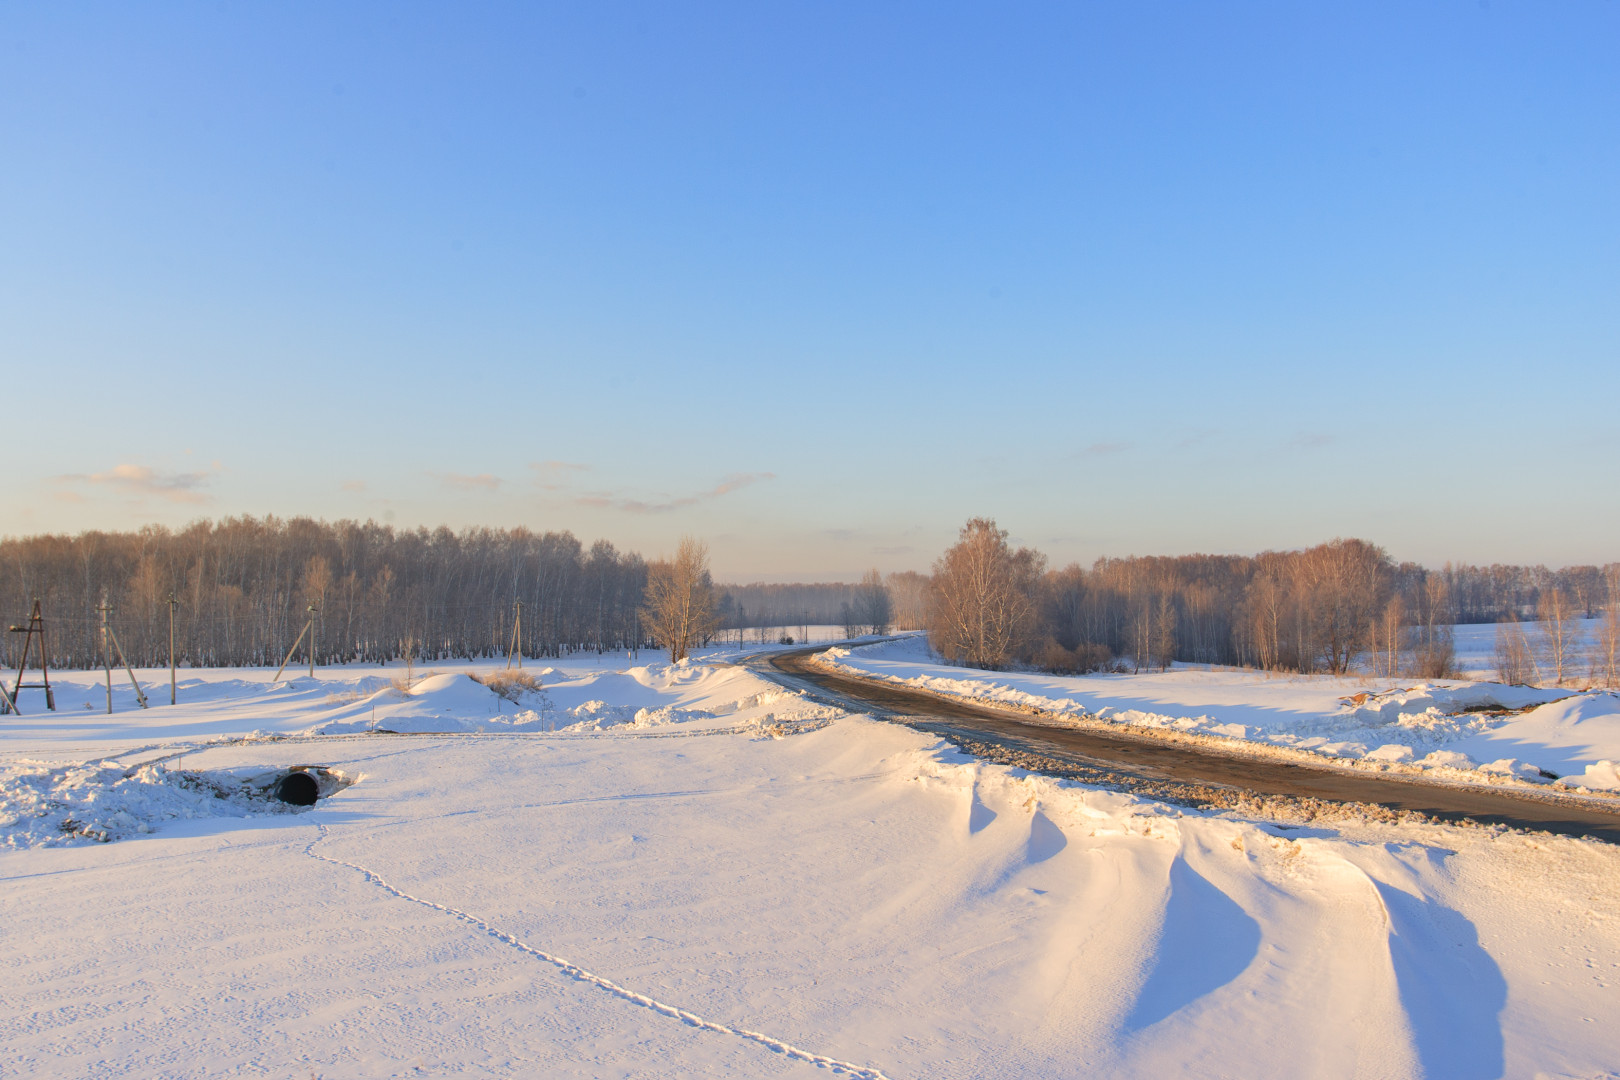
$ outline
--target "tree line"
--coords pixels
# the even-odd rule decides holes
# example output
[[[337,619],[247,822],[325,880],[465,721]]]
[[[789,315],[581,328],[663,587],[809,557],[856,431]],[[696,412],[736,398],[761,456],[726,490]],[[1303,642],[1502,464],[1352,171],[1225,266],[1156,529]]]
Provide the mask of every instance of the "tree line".
[[[317,664],[493,657],[512,652],[533,658],[661,644],[678,658],[724,631],[812,624],[860,624],[852,632],[885,632],[893,621],[888,588],[874,570],[862,583],[713,585],[702,542],[684,537],[673,559],[650,561],[601,539],[587,548],[569,532],[515,529],[400,529],[373,522],[240,517],[198,522],[178,531],[156,526],[135,530],[0,539],[0,614],[23,626],[35,598],[44,606],[48,663],[56,668],[90,668],[103,664],[102,610],[126,659],[136,667],[167,664],[172,611],[176,660],[188,666],[267,666],[280,664],[308,625]],[[0,662],[14,669],[22,651],[23,634],[0,635]],[[918,596],[922,575],[910,574],[908,596]],[[307,636],[298,646],[299,663],[307,658]]]
[[[1384,549],[1361,539],[1337,539],[1302,550],[1254,555],[1103,558],[1088,568],[1075,564],[1051,571],[1042,553],[1014,545],[992,519],[975,518],[934,565],[927,592],[926,622],[932,648],[952,661],[991,669],[1022,663],[1060,672],[1162,669],[1176,661],[1257,667],[1277,671],[1345,673],[1364,665],[1379,674],[1437,678],[1457,674],[1451,625],[1471,621],[1503,622],[1498,664],[1508,681],[1569,681],[1580,676],[1614,686],[1620,650],[1620,564],[1563,568],[1446,566],[1438,570],[1392,561]],[[1577,619],[1602,618],[1595,642],[1582,643]],[[1533,631],[1511,628],[1533,621]]]
[[[602,540],[586,547],[569,532],[510,529],[400,529],[369,522],[241,517],[168,528],[0,539],[0,614],[22,625],[35,597],[44,603],[50,665],[85,668],[102,663],[102,608],[131,664],[153,666],[167,662],[171,610],[178,661],[194,666],[275,665],[309,622],[317,663],[491,657],[515,650],[527,658],[663,644],[683,653],[725,632],[833,623],[852,635],[926,626],[935,649],[953,661],[993,668],[1025,663],[1061,672],[1162,668],[1175,661],[1240,665],[1283,671],[1345,673],[1360,664],[1378,673],[1438,677],[1455,672],[1450,626],[1458,622],[1500,621],[1499,668],[1508,681],[1568,681],[1584,677],[1615,685],[1620,640],[1620,564],[1563,568],[1451,565],[1435,570],[1392,561],[1383,549],[1361,539],[1340,539],[1301,550],[1254,555],[1106,558],[1053,570],[1039,551],[1013,546],[993,520],[973,519],[929,574],[869,572],[859,583],[714,585],[702,543],[687,538],[673,560],[651,562]],[[0,636],[0,661],[14,668],[24,635]],[[671,604],[687,604],[684,628],[664,626]],[[1602,620],[1594,642],[1582,637],[1581,618]]]
[[[43,601],[49,662],[56,667],[93,667],[102,664],[102,607],[129,662],[142,667],[167,663],[171,609],[178,660],[193,666],[277,665],[312,616],[316,662],[385,661],[410,655],[429,660],[496,656],[514,648],[526,657],[556,656],[566,651],[620,649],[652,640],[641,620],[648,573],[647,561],[601,540],[587,548],[570,533],[525,529],[398,529],[373,522],[241,517],[199,522],[177,531],[155,526],[134,530],[0,539],[0,613],[22,625],[34,598]],[[24,635],[12,632],[0,645],[5,664],[14,668]]]

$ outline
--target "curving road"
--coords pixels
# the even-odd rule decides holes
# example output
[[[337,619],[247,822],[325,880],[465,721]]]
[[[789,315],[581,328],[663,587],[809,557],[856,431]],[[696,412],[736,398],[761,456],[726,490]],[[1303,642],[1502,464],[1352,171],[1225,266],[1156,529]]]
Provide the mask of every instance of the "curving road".
[[[751,657],[747,665],[775,682],[833,704],[940,735],[976,755],[1038,771],[1190,805],[1236,807],[1253,798],[1368,804],[1453,821],[1470,821],[1620,842],[1620,811],[1549,793],[1436,785],[1394,774],[1370,774],[1270,759],[1217,753],[1142,735],[1042,723],[1027,714],[965,702],[906,687],[827,671],[811,661],[824,647]]]

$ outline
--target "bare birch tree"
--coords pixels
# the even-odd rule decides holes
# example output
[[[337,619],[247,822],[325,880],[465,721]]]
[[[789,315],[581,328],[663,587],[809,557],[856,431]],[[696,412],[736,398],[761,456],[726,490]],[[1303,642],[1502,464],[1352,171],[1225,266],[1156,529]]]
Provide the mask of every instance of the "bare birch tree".
[[[1581,630],[1571,597],[1561,588],[1554,586],[1543,590],[1537,610],[1541,620],[1541,649],[1545,668],[1553,677],[1557,685],[1562,686],[1572,674],[1579,661]]]
[[[1130,650],[1133,660],[1133,674],[1152,667],[1152,652],[1153,607],[1151,593],[1137,580],[1129,594],[1127,614],[1129,628]]]
[[[1161,671],[1168,671],[1173,663],[1177,645],[1177,612],[1171,595],[1167,590],[1159,595],[1153,630],[1153,645],[1154,661]]]
[[[890,573],[885,582],[891,599],[893,623],[901,629],[919,629],[925,627],[927,611],[928,577],[913,571]]]
[[[1275,578],[1266,572],[1254,577],[1246,598],[1258,664],[1263,670],[1274,671],[1280,667],[1281,626],[1284,603],[1283,588]]]
[[[988,518],[973,518],[962,528],[958,542],[935,562],[930,599],[929,638],[933,648],[948,659],[977,667],[1000,668],[1011,662],[1028,643],[1035,628],[1038,589],[1045,560],[1039,553],[1027,548],[1013,549],[1007,542],[1007,533]]]
[[[655,640],[669,650],[671,662],[677,662],[689,656],[692,648],[702,643],[715,629],[715,596],[709,568],[707,544],[687,535],[680,540],[674,559],[649,563],[643,616]]]
[[[840,619],[846,641],[860,635],[860,621],[855,606],[847,601],[840,606]]]
[[[867,573],[861,581],[857,601],[857,621],[866,628],[866,632],[873,635],[887,634],[892,618],[892,603],[889,591],[880,572],[874,568]]]
[[[1532,683],[1536,678],[1532,649],[1521,624],[1516,620],[1508,619],[1498,624],[1495,649],[1496,665],[1498,680],[1505,684],[1516,685]]]
[[[1404,597],[1399,592],[1392,594],[1374,628],[1374,674],[1387,678],[1394,678],[1400,669],[1400,659],[1407,620],[1407,609]]]
[[[1376,612],[1383,606],[1388,558],[1382,549],[1358,539],[1337,539],[1306,551],[1296,563],[1296,587],[1308,605],[1310,632],[1308,648],[1314,656],[1323,656],[1332,674],[1347,674],[1366,645]]]
[[[1457,675],[1452,627],[1452,614],[1447,583],[1443,575],[1431,573],[1425,577],[1419,599],[1419,617],[1413,651],[1413,670],[1416,675],[1427,678],[1448,678]]]
[[[1610,564],[1604,568],[1604,575],[1606,598],[1598,634],[1598,648],[1595,660],[1603,685],[1609,688],[1620,686],[1620,564]]]

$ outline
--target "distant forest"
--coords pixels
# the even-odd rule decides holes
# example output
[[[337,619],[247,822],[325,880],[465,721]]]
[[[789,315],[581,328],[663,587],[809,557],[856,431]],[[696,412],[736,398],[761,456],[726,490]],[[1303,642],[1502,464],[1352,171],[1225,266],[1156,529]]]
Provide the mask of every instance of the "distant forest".
[[[640,555],[599,540],[587,548],[570,533],[507,529],[399,529],[373,522],[243,517],[185,527],[0,539],[0,616],[10,625],[24,625],[34,599],[42,601],[51,667],[86,668],[102,664],[101,605],[125,658],[136,667],[167,664],[171,596],[178,662],[195,666],[279,665],[313,613],[316,662],[385,661],[410,655],[425,660],[500,656],[514,645],[526,658],[555,657],[568,652],[650,647],[654,638],[642,617],[649,565]],[[748,628],[795,634],[803,624],[843,624],[862,596],[860,584],[724,585],[714,589],[718,634]],[[0,662],[15,668],[24,635],[0,636]],[[903,574],[901,594],[913,597],[912,625],[921,625],[917,598],[925,578]]]
[[[1292,670],[1345,672],[1364,660],[1376,670],[1439,677],[1454,672],[1449,626],[1461,623],[1504,623],[1601,617],[1620,600],[1620,567],[1473,566],[1449,564],[1437,569],[1391,561],[1381,548],[1360,540],[1340,540],[1299,551],[1263,553],[1257,556],[1197,556],[1102,559],[1088,569],[1073,565],[1049,574],[1043,600],[1044,626],[1058,645],[1085,654],[1076,662],[1096,661],[1102,645],[1115,657],[1128,657],[1134,667],[1160,666],[1170,660]]]
[[[35,597],[42,600],[52,666],[89,668],[101,664],[100,610],[104,597],[111,609],[108,619],[129,663],[141,666],[167,663],[171,596],[179,661],[196,666],[279,665],[313,612],[317,662],[384,661],[409,654],[426,659],[501,655],[514,641],[526,657],[555,656],[564,650],[625,648],[638,637],[637,616],[648,576],[645,560],[603,541],[586,548],[571,533],[510,529],[398,529],[370,522],[245,517],[200,523],[175,531],[153,526],[134,532],[86,532],[76,536],[48,535],[0,541],[0,611],[11,624],[22,624]],[[7,634],[5,661],[14,668],[21,634]]]
[[[1380,674],[1443,677],[1456,672],[1451,627],[1455,623],[1535,621],[1537,650],[1522,630],[1504,632],[1499,666],[1509,681],[1595,679],[1613,685],[1620,665],[1620,564],[1566,568],[1448,565],[1436,570],[1392,561],[1383,549],[1360,539],[1341,539],[1302,550],[1256,555],[1104,558],[1088,568],[1075,564],[1050,572],[1041,552],[1009,546],[1006,532],[987,519],[974,519],[936,564],[930,584],[927,622],[932,646],[949,660],[990,669],[1023,663],[1056,671],[1141,670],[1183,661],[1305,672],[1347,673],[1363,662]],[[1603,618],[1596,649],[1588,653],[1577,629],[1581,618]]]
[[[643,615],[649,563],[602,540],[587,547],[570,533],[507,529],[398,529],[382,524],[247,517],[168,528],[0,539],[0,618],[23,625],[34,598],[43,602],[51,666],[88,668],[101,664],[101,604],[126,657],[138,667],[167,663],[171,596],[177,656],[191,666],[279,664],[312,615],[317,662],[380,661],[411,655],[425,660],[499,656],[515,643],[527,658],[651,645]],[[1353,659],[1382,655],[1387,666],[1445,668],[1451,623],[1540,619],[1554,596],[1574,616],[1598,617],[1615,604],[1620,567],[1446,566],[1437,570],[1391,561],[1381,549],[1357,539],[1261,556],[1114,557],[1049,571],[1040,553],[1007,549],[1003,533],[999,549],[1017,617],[991,652],[972,655],[941,634],[942,603],[952,570],[948,551],[930,575],[908,572],[851,583],[717,585],[714,634],[773,640],[807,625],[838,625],[854,631],[927,627],[947,657],[990,666],[1024,663],[1064,670],[1156,666],[1175,660],[1304,670],[1344,670]],[[0,637],[0,661],[14,668],[23,634]]]

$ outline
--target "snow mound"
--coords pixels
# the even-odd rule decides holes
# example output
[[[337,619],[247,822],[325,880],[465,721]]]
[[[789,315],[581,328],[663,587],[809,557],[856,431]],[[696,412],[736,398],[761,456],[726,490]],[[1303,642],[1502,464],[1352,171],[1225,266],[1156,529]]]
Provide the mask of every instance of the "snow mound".
[[[468,732],[496,727],[505,730],[540,730],[543,726],[543,716],[529,709],[515,714],[504,713],[506,700],[469,674],[430,674],[403,690],[391,685],[378,690],[361,701],[340,707],[330,718],[307,729],[304,734],[333,734],[375,730],[403,733]],[[543,704],[545,695],[532,693],[523,697]]]
[[[107,842],[150,833],[167,821],[215,818],[238,818],[301,812],[305,807],[292,806],[272,796],[271,789],[283,771],[209,772],[170,770],[154,764],[130,772],[104,761],[60,765],[20,762],[0,767],[0,846],[11,848],[50,847],[92,842]],[[329,784],[322,777],[323,795],[350,782],[340,774],[329,774],[335,779]]]
[[[619,727],[646,728],[713,719],[716,714],[705,710],[680,708],[668,705],[654,708],[609,705],[606,701],[592,700],[566,711],[565,715],[574,719],[573,723],[564,725],[560,730],[569,732],[604,730]]]
[[[1552,780],[1538,766],[1511,758],[1503,758],[1478,766],[1478,770],[1482,773],[1513,778],[1532,783],[1544,783]]]
[[[1583,774],[1562,777],[1557,781],[1558,785],[1593,790],[1620,791],[1620,771],[1614,761],[1604,759],[1587,766]]]
[[[1559,689],[1544,689],[1495,683],[1474,683],[1463,685],[1423,684],[1408,688],[1395,688],[1377,693],[1359,693],[1342,700],[1347,718],[1365,725],[1394,724],[1421,725],[1425,717],[1447,717],[1470,711],[1517,711],[1558,700],[1573,695],[1574,691]]]
[[[303,730],[303,735],[339,734],[373,731],[407,734],[454,733],[577,733],[693,724],[756,711],[778,702],[787,702],[794,721],[807,706],[802,697],[768,684],[744,669],[683,662],[675,665],[643,665],[619,671],[599,671],[573,676],[545,668],[540,674],[553,676],[542,691],[525,693],[513,704],[467,673],[427,675],[404,692],[389,685],[362,699],[342,700],[317,723]],[[741,717],[745,723],[766,722],[758,716]]]
[[[403,693],[408,700],[436,709],[470,711],[488,707],[492,690],[467,673],[430,675],[418,681]]]
[[[1456,746],[1479,760],[1491,760],[1507,756],[1535,762],[1538,766],[1560,775],[1578,774],[1602,760],[1620,760],[1620,696],[1612,692],[1591,692],[1567,695],[1515,717]]]

